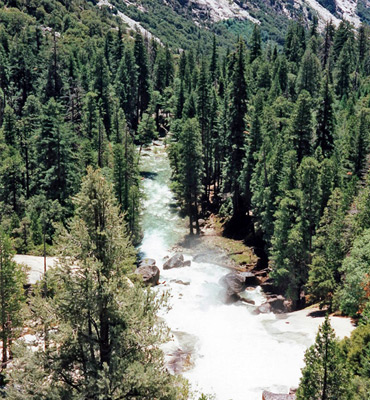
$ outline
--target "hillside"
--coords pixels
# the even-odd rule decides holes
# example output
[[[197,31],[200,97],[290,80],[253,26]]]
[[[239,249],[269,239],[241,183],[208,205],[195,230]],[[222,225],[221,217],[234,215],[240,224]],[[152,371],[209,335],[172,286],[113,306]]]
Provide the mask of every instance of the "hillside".
[[[310,26],[317,16],[319,29],[323,30],[327,22],[332,21],[334,25],[338,26],[341,20],[346,20],[358,28],[362,22],[368,23],[370,19],[369,4],[368,0],[283,0],[279,1],[271,0],[233,0],[112,0],[111,2],[124,18],[134,21],[164,42],[174,47],[181,48],[179,40],[184,48],[191,48],[194,42],[194,38],[198,39],[208,38],[210,33],[216,34],[224,44],[229,46],[237,34],[247,38],[251,36],[253,24],[261,25],[262,36],[265,41],[272,40],[282,44],[290,20],[301,20],[306,27]],[[176,37],[170,34],[175,27],[177,32]],[[201,43],[207,48],[206,39]],[[104,2],[99,2],[100,6]]]

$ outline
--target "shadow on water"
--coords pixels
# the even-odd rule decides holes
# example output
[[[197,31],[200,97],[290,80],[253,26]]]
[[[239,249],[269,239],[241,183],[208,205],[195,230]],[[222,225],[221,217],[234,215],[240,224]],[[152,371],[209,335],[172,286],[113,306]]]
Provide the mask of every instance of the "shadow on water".
[[[140,176],[144,178],[151,179],[155,179],[158,175],[158,173],[149,171],[140,171]]]
[[[316,310],[311,312],[307,315],[310,317],[315,318],[325,317],[328,312],[327,310]]]

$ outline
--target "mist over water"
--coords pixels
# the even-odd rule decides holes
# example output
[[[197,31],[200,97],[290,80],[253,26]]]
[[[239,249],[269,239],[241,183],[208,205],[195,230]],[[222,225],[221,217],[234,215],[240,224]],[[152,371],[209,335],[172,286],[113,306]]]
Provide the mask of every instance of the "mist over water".
[[[215,395],[217,400],[260,400],[264,389],[288,394],[289,388],[298,386],[305,348],[314,341],[314,332],[308,333],[290,328],[284,320],[272,314],[254,315],[252,312],[254,307],[244,303],[228,305],[224,304],[224,290],[218,281],[230,271],[215,264],[194,262],[191,255],[184,252],[184,258],[192,260],[191,267],[168,270],[162,270],[163,258],[168,255],[172,255],[171,248],[187,234],[186,221],[180,217],[173,195],[169,187],[171,172],[164,146],[152,146],[152,151],[145,151],[142,158],[143,188],[146,196],[142,221],[144,236],[141,248],[143,255],[155,259],[161,271],[160,284],[154,290],[170,290],[172,310],[162,315],[173,334],[174,340],[165,346],[169,368],[175,372],[185,367],[183,374],[201,392]],[[244,293],[258,305],[264,301],[263,292],[259,288]]]

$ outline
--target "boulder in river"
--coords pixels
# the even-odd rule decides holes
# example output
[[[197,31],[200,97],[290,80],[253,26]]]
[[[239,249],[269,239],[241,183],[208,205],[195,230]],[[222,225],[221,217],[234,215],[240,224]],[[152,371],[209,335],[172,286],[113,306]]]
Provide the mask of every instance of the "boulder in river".
[[[269,297],[267,301],[257,308],[257,313],[267,313],[272,312],[278,314],[286,313],[291,311],[291,303],[282,296],[280,295],[273,295]]]
[[[159,280],[160,272],[159,268],[155,265],[145,265],[138,267],[135,272],[136,273],[141,275],[145,284],[154,286],[158,284]]]
[[[156,261],[153,259],[149,258],[146,258],[142,259],[139,265],[139,267],[150,266],[154,266],[156,265]]]
[[[262,396],[262,400],[295,400],[296,396],[293,394],[277,394],[267,391],[263,391]]]
[[[241,275],[244,279],[245,284],[246,286],[250,286],[252,287],[260,285],[260,280],[253,272],[249,272],[249,271],[247,272],[240,272],[239,275]]]
[[[225,287],[227,291],[227,294],[229,297],[234,296],[241,292],[243,292],[246,288],[245,279],[242,274],[238,273],[231,272],[223,277],[220,281],[221,285]]]
[[[190,266],[190,264],[189,263],[184,261],[184,257],[183,254],[179,253],[177,253],[169,259],[164,263],[163,268],[165,270],[176,268],[182,268],[180,267]]]

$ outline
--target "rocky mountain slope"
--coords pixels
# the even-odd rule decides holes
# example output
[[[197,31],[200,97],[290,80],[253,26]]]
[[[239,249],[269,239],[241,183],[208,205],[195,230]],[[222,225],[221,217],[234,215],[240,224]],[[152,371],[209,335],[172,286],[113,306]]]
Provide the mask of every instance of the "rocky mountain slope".
[[[323,29],[326,23],[331,20],[337,26],[343,18],[357,27],[363,22],[370,23],[370,0],[104,0],[99,2],[99,6],[105,5],[127,22],[128,26],[133,29],[137,26],[142,32],[149,31],[148,37],[153,35],[173,47],[185,46],[190,47],[194,45],[194,39],[199,43],[199,38],[204,37],[204,43],[208,42],[210,34],[216,34],[228,46],[238,34],[248,38],[251,33],[253,24],[260,24],[264,40],[270,39],[282,43],[290,20],[300,20],[308,27],[317,16],[319,29]],[[172,35],[173,29],[176,29],[176,35]]]

